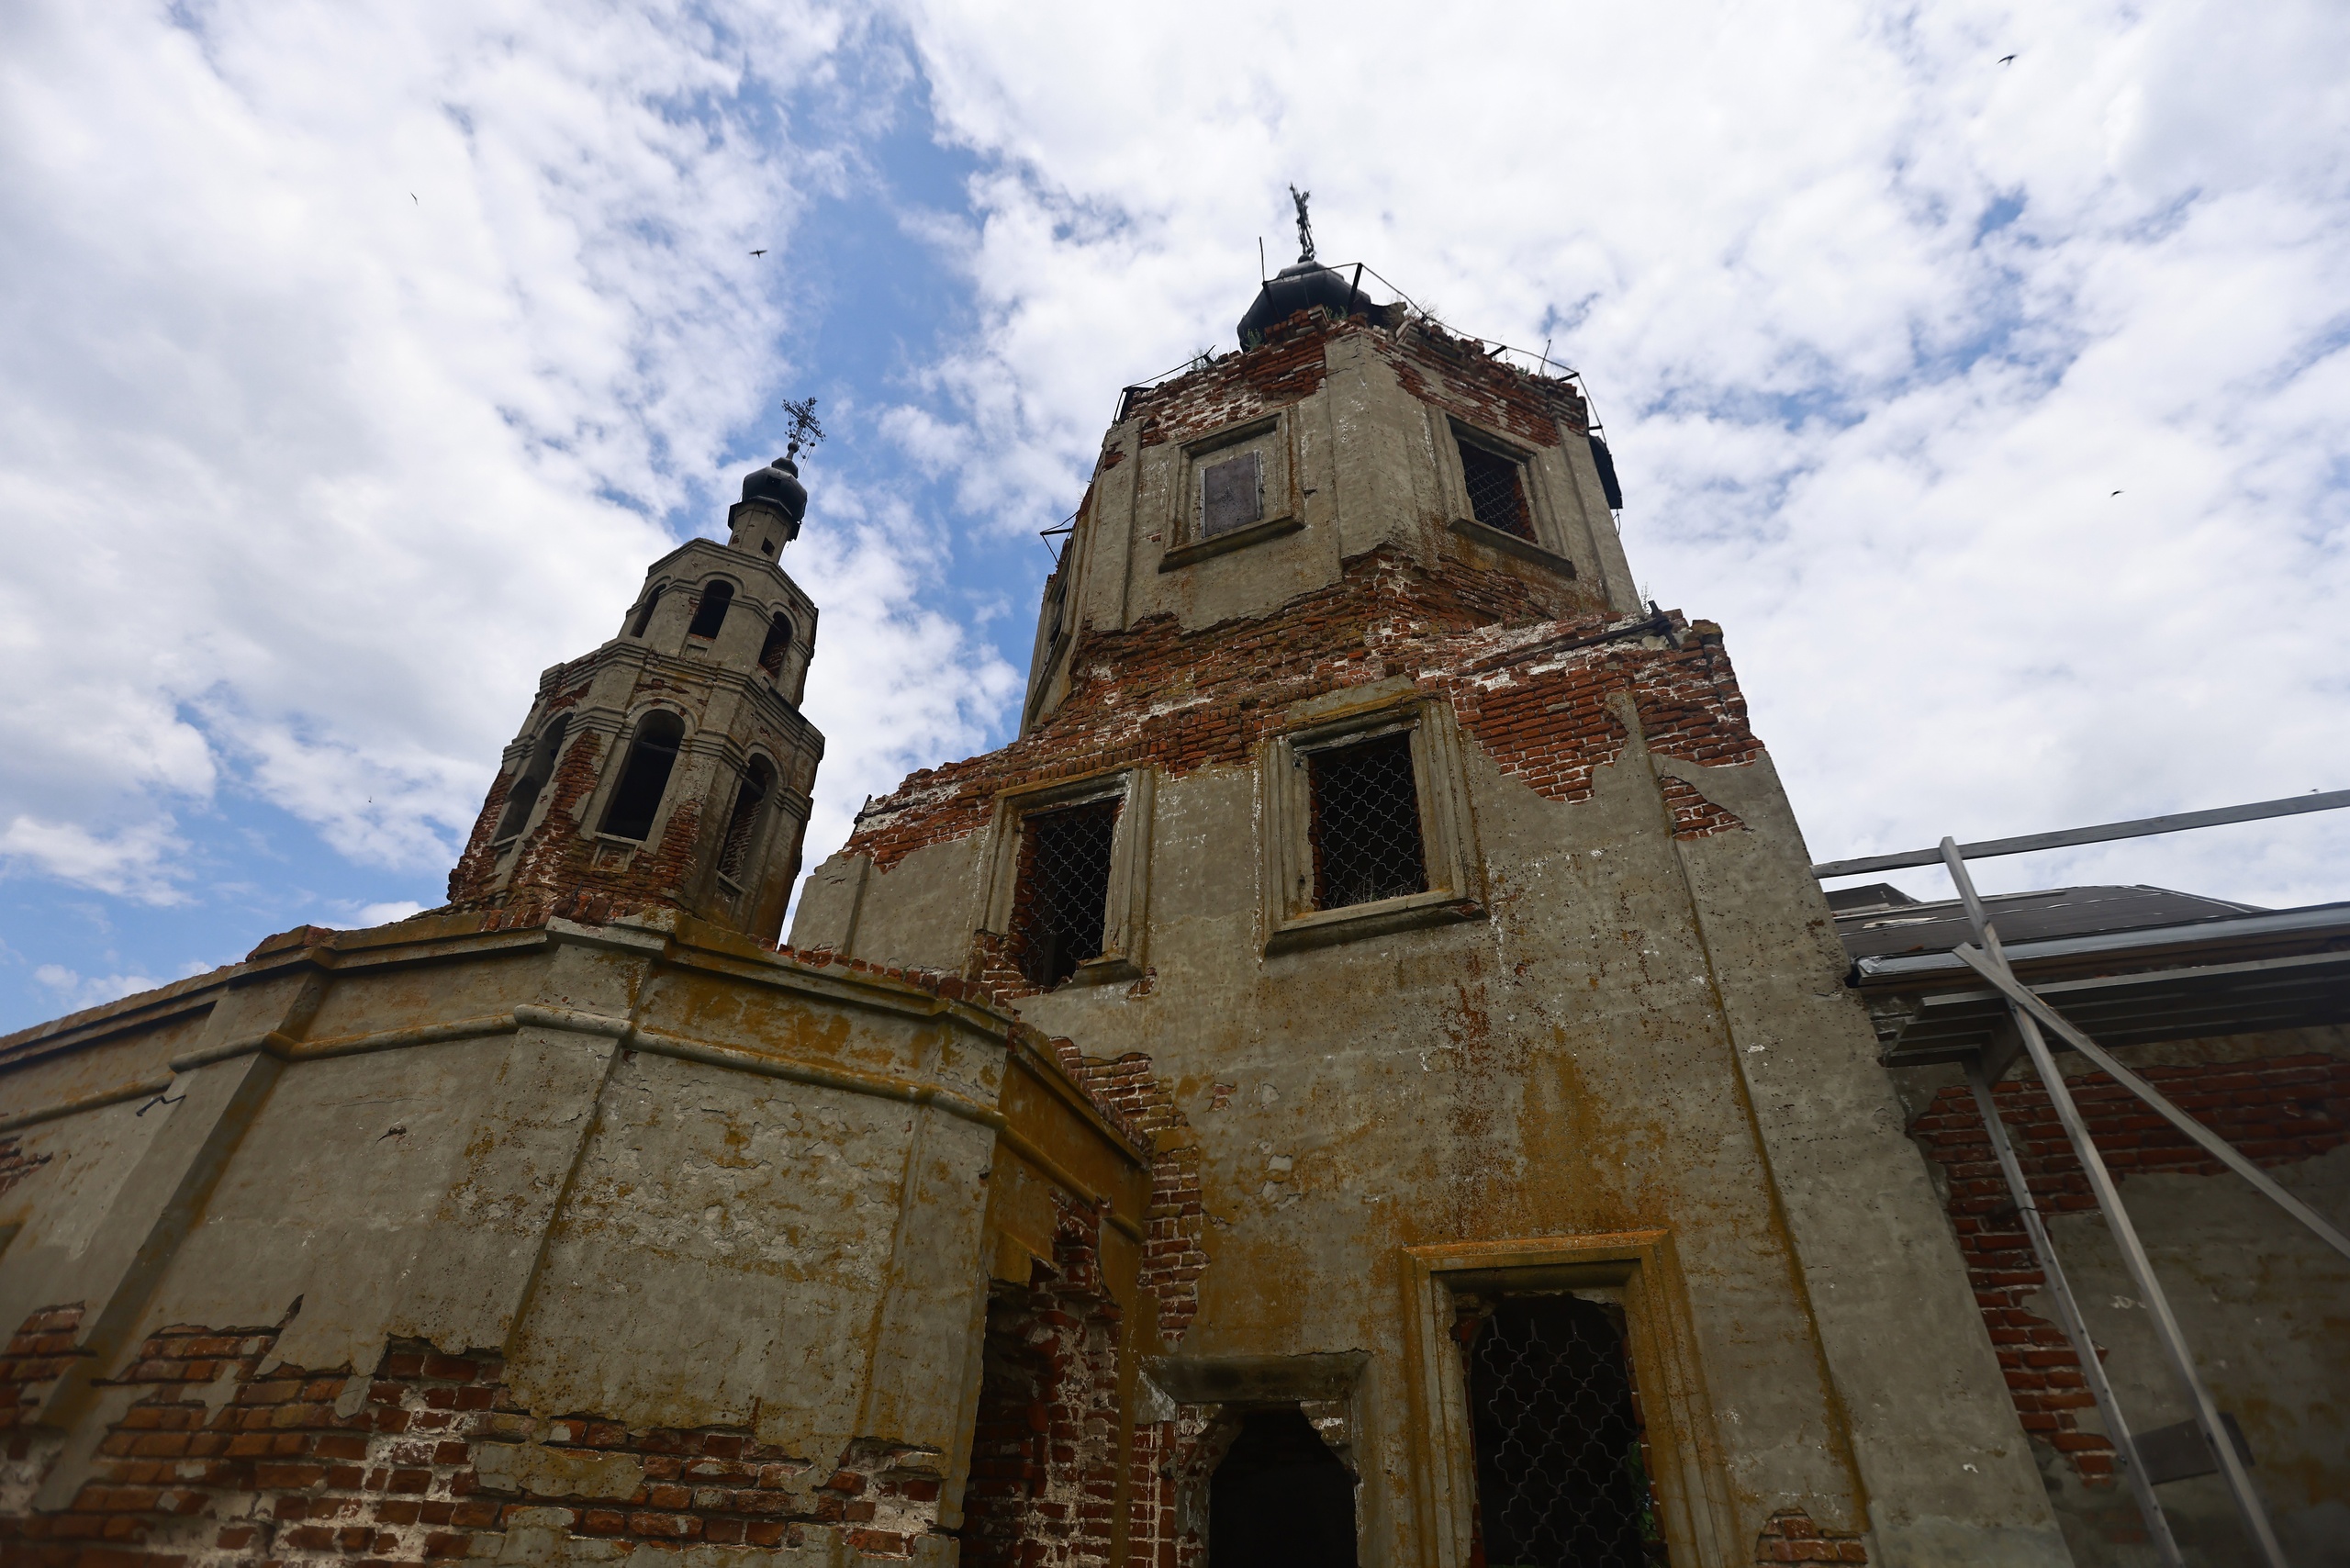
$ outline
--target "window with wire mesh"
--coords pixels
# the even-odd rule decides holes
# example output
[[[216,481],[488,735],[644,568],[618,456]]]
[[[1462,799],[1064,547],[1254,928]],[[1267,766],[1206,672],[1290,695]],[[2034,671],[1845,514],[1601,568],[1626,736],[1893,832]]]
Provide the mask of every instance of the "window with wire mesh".
[[[1561,1293],[1460,1298],[1456,1336],[1462,1345],[1477,1474],[1476,1528],[1483,1562],[1494,1568],[1653,1568],[1669,1562],[1658,1518],[1648,1447],[1619,1306]]]
[[[1536,537],[1527,497],[1523,465],[1512,458],[1467,440],[1457,440],[1473,518],[1477,522],[1532,543]]]
[[[730,881],[739,883],[756,835],[763,806],[776,781],[775,768],[763,757],[753,757],[741,781],[722,843],[718,865],[719,873]]]
[[[1309,777],[1310,802],[1309,824],[1316,908],[1333,909],[1424,891],[1427,887],[1410,735],[1406,731],[1311,752],[1304,758]]]
[[[1113,846],[1120,802],[1111,800],[1028,814],[1023,821],[1012,934],[1018,967],[1031,984],[1049,989],[1068,980],[1080,965],[1102,954]]]

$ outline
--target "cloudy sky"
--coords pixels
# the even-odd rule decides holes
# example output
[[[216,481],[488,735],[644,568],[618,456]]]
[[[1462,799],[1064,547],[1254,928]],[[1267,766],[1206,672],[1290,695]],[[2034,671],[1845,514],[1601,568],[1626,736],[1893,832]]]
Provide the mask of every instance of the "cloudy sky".
[[[2350,10],[2333,0],[2261,4],[1307,6],[902,5],[12,0],[0,24],[0,1028],[232,960],[273,930],[376,922],[431,902],[541,669],[610,636],[650,561],[677,537],[718,531],[740,473],[778,451],[778,401],[813,393],[831,437],[811,465],[811,521],[787,563],[825,610],[808,709],[829,738],[810,860],[836,846],[863,796],[1006,736],[1046,557],[1035,533],[1070,511],[1119,387],[1229,340],[1267,252],[1287,259],[1287,182],[1311,187],[1324,258],[1364,262],[1462,331],[1550,352],[1586,375],[1625,476],[1627,544],[1651,597],[1721,622],[1816,855],[1830,857],[2350,787]],[[2274,905],[2350,897],[2350,812],[1986,866],[1991,886],[2144,879]]]

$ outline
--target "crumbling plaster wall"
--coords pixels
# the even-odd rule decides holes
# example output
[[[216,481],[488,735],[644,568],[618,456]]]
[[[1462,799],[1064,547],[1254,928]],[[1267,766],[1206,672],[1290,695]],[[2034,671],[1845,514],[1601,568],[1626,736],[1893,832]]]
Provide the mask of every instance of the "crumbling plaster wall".
[[[1396,1273],[1406,1246],[1668,1227],[1682,1261],[1714,1417],[1680,1434],[1726,1476],[1729,1539],[1760,1542],[1773,1515],[1795,1508],[1829,1533],[1865,1530],[1881,1562],[2061,1562],[2063,1548],[1934,1196],[1910,1156],[1796,828],[1711,626],[1623,624],[1633,601],[1573,400],[1450,342],[1294,322],[1266,344],[1138,397],[1113,431],[1061,569],[1076,623],[1036,685],[1022,738],[998,754],[919,773],[866,812],[847,850],[812,878],[793,941],[887,962],[962,966],[1110,1073],[1147,1075],[1163,1106],[1161,1183],[1192,1183],[1153,1224],[1198,1258],[1196,1314],[1172,1323],[1184,1357],[1365,1352],[1364,1540],[1375,1561],[1412,1562],[1430,1537],[1409,1478],[1427,1462],[1428,1423],[1398,1380],[1408,1355]],[[1263,895],[1264,746],[1345,689],[1449,704],[1463,730],[1477,889],[1464,890],[1467,921],[1269,954]],[[1145,765],[1156,769],[1144,979],[1028,996],[979,935],[1000,791]],[[1182,443],[1279,409],[1287,421],[1304,529],[1161,572],[1184,498]],[[1445,459],[1453,417],[1516,442],[1569,572],[1464,537]]]
[[[1153,820],[1149,987],[1074,987],[1019,1000],[1022,1015],[1098,1058],[1140,1054],[1193,1134],[1205,1212],[1198,1316],[1179,1348],[1185,1359],[1367,1351],[1364,1530],[1375,1562],[1416,1561],[1413,1473],[1427,1460],[1408,1390],[1397,1268],[1403,1248],[1438,1241],[1594,1234],[1664,1225],[1674,1233],[1718,1426],[1712,1433],[1749,1539],[1780,1508],[1802,1507],[1828,1529],[1869,1529],[1880,1562],[2062,1562],[2055,1532],[1931,1193],[1905,1142],[1862,1014],[1841,992],[1841,959],[1768,762],[1712,769],[1666,762],[1747,826],[1684,832],[1635,740],[1619,760],[1592,769],[1584,800],[1546,799],[1471,746],[1470,786],[1492,918],[1266,957],[1259,902],[1257,772],[1252,767],[1205,767],[1159,781]],[[859,946],[901,931],[940,954],[970,935],[972,839],[918,848],[864,887]]]
[[[0,1194],[0,1307],[20,1339],[1,1372],[9,1463],[0,1532],[32,1562],[99,1538],[133,1551],[289,1556],[385,1529],[394,1556],[496,1551],[520,1529],[562,1557],[617,1538],[805,1551],[809,1562],[937,1552],[955,1515],[990,1246],[985,1220],[1011,1043],[1003,1019],[883,978],[800,967],[723,932],[675,921],[490,932],[448,916],[364,934],[304,934],[199,985],[0,1041],[0,1112],[15,1178]],[[430,1443],[377,1419],[413,1348],[480,1364],[430,1376],[496,1391]],[[686,1453],[735,1467],[722,1487],[664,1480],[644,1456]],[[292,1470],[254,1472],[242,1407],[259,1405]],[[274,1540],[314,1506],[356,1536]],[[434,1518],[383,1511],[408,1463]],[[176,1047],[161,1087],[147,1082],[164,1036]],[[583,1445],[618,1458],[564,1458]]]

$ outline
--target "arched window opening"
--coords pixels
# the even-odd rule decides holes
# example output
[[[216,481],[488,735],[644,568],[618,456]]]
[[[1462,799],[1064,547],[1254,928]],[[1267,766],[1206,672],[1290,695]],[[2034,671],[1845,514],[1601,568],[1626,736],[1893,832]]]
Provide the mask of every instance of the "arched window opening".
[[[527,825],[536,801],[550,776],[567,729],[568,715],[559,713],[547,723],[529,754],[520,777],[510,790],[496,838],[501,843],[519,834]]]
[[[788,616],[778,611],[772,618],[758,660],[759,666],[772,677],[780,677],[793,634],[793,625]]]
[[[696,612],[688,629],[688,635],[699,638],[714,638],[722,628],[733,594],[733,585],[721,580],[709,583],[703,588]]]
[[[764,803],[773,790],[777,773],[764,757],[754,757],[745,772],[733,807],[720,853],[718,868],[722,878],[739,882],[755,840]]]
[[[676,714],[656,709],[640,722],[621,777],[606,812],[601,832],[616,837],[643,840],[650,834],[682,742],[683,723]]]
[[[629,632],[629,636],[641,638],[646,633],[656,609],[666,589],[666,585],[660,585],[654,588],[643,602]]]

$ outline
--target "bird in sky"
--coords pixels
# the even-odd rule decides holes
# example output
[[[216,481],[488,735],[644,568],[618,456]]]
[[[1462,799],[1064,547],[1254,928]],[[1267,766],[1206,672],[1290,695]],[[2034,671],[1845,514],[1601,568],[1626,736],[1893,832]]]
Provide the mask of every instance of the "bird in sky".
[[[420,207],[420,200],[417,196],[415,193],[411,192],[411,200]]]
[[[2012,63],[2018,56],[2014,52],[1999,58],[1998,63],[2005,64]]]
[[[2117,489],[2109,493],[2111,497],[2118,497],[2123,493],[2121,489]]]
[[[758,249],[748,252],[752,256],[756,257],[764,256],[767,252],[766,249]]]

